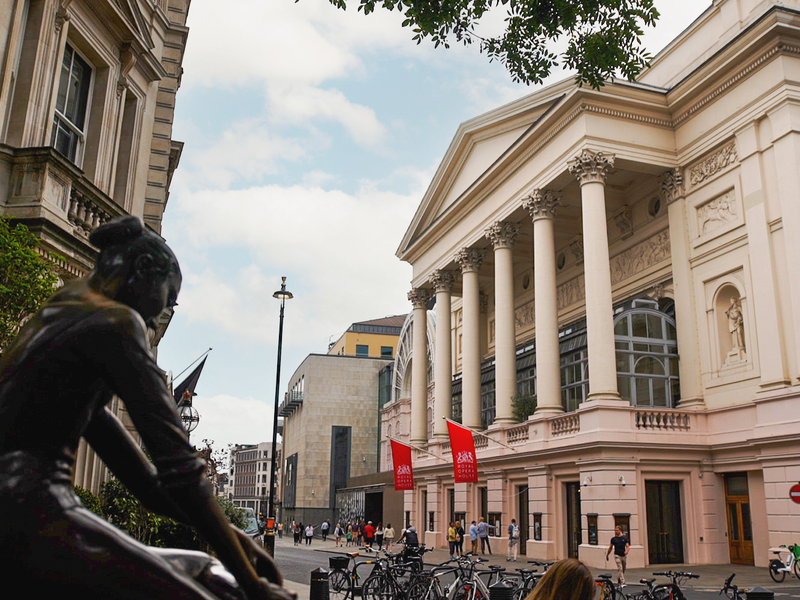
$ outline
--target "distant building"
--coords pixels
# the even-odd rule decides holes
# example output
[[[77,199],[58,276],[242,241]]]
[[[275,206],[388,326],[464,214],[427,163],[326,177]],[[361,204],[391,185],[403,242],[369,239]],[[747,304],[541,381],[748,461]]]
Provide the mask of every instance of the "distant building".
[[[238,444],[231,448],[230,464],[228,476],[228,497],[236,506],[251,508],[257,513],[267,516],[270,489],[271,447],[271,442],[263,442],[258,444]],[[278,443],[277,451],[280,462],[281,445]]]
[[[400,315],[353,323],[341,337],[329,347],[328,354],[352,356],[390,358],[394,357],[401,331],[406,315]]]

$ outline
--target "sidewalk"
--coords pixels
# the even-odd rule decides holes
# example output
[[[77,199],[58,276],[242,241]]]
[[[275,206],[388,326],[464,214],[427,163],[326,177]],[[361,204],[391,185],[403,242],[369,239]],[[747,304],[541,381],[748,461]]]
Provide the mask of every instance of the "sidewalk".
[[[800,589],[800,580],[788,573],[784,583],[776,583],[770,578],[767,568],[729,564],[707,565],[697,565],[679,564],[665,565],[659,564],[643,568],[627,569],[626,578],[629,585],[634,586],[643,578],[653,578],[653,573],[672,570],[691,572],[701,577],[687,582],[681,586],[687,589],[718,592],[722,587],[724,580],[732,574],[737,573],[733,583],[744,589],[750,589],[759,586],[775,592],[788,588]],[[516,563],[506,561],[506,539],[490,538],[495,554],[482,557],[489,559],[489,563],[508,567],[510,572],[517,567],[527,566],[527,558],[521,555]],[[314,552],[333,554],[358,551],[362,557],[372,554],[356,547],[336,547],[333,539],[329,537],[324,543],[317,536],[311,546],[300,546]],[[447,549],[438,548],[425,555],[426,564],[433,566],[446,561],[450,558]],[[607,569],[592,568],[593,574],[608,573],[616,576],[616,565],[609,559]],[[279,545],[292,545],[292,540],[284,538]],[[664,577],[658,577],[658,582],[668,582]],[[395,552],[402,546],[395,545]]]

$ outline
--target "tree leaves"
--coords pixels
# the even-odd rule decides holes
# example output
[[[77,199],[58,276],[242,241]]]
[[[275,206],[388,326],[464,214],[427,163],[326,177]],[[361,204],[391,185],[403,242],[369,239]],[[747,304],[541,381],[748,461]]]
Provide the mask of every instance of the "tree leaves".
[[[53,294],[58,278],[51,265],[37,253],[38,239],[23,225],[4,218],[0,218],[0,349],[4,348],[17,333],[22,323],[31,315]]]
[[[437,47],[441,45],[448,49],[451,39],[464,44],[479,43],[481,52],[503,63],[514,81],[530,84],[541,83],[558,64],[559,58],[548,46],[556,40],[566,37],[569,43],[562,57],[564,66],[577,70],[576,82],[598,88],[608,80],[619,75],[631,80],[646,66],[651,57],[641,45],[642,27],[653,25],[659,16],[652,0],[350,0],[351,5],[358,1],[358,10],[367,15],[379,8],[404,12],[403,26],[412,28],[413,38],[418,43],[428,39]],[[482,17],[493,8],[507,11],[506,28],[502,35],[484,38],[477,34],[477,27]],[[329,0],[337,8],[346,9],[348,0]]]

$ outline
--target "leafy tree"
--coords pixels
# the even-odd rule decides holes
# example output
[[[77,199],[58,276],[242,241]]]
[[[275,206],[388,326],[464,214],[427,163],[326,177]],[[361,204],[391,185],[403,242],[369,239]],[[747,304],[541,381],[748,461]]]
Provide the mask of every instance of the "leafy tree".
[[[597,88],[618,73],[631,80],[645,67],[651,57],[641,46],[642,26],[653,25],[659,16],[652,0],[349,0],[351,5],[358,1],[358,11],[369,14],[379,7],[402,12],[404,16],[403,27],[411,27],[418,44],[427,38],[437,46],[448,47],[452,39],[464,44],[479,43],[480,51],[493,60],[500,60],[510,73],[513,80],[529,84],[541,82],[558,63],[559,56],[551,50],[553,41],[567,37],[567,48],[562,55],[564,67],[577,70],[577,82]],[[488,11],[502,6],[507,12],[505,32],[493,37],[483,37],[476,32],[478,24]],[[328,0],[337,7],[345,10],[348,0]]]
[[[12,340],[25,320],[36,311],[53,292],[58,279],[50,264],[34,251],[39,242],[26,226],[0,216],[0,351]]]
[[[74,486],[74,490],[84,507],[99,516],[104,518],[104,514],[102,508],[102,504],[99,498],[93,494],[90,490],[78,486]]]
[[[517,421],[522,422],[526,421],[528,417],[535,413],[537,405],[537,396],[530,394],[523,394],[512,397],[512,408],[514,417]]]

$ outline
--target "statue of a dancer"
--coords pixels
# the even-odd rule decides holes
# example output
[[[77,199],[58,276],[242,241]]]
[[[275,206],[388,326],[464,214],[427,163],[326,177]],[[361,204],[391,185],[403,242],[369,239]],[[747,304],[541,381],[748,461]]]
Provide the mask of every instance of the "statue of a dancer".
[[[182,280],[177,259],[160,237],[144,229],[138,217],[123,217],[94,230],[89,240],[101,250],[96,268],[87,279],[70,283],[59,290],[24,327],[0,358],[0,570],[6,582],[19,581],[26,596],[37,598],[55,597],[165,600],[190,599],[212,600],[215,596],[155,553],[81,506],[72,489],[71,474],[79,441],[83,436],[114,474],[151,510],[195,526],[237,580],[249,600],[291,598],[280,586],[283,579],[267,554],[240,531],[231,528],[217,504],[202,461],[190,445],[163,376],[149,352],[147,330],[167,306],[174,306]],[[114,393],[122,399],[153,461],[149,462],[118,419],[105,408]],[[254,565],[270,580],[258,577]]]

